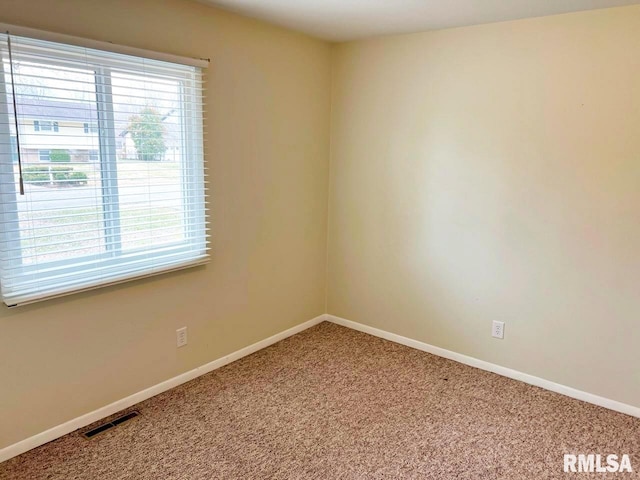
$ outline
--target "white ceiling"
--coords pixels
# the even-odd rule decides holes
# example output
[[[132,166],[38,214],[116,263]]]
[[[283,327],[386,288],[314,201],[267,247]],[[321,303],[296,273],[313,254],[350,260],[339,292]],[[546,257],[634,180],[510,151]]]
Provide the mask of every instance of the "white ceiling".
[[[199,0],[199,1],[249,16],[261,19],[331,41],[343,41],[386,34],[405,33],[462,26],[541,16],[577,11],[634,4],[639,4],[640,0]]]

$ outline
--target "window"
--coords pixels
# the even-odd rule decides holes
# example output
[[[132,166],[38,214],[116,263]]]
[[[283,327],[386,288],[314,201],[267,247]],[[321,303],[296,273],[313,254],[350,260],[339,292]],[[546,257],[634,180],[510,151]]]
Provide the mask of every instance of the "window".
[[[6,33],[0,37],[0,193],[4,201],[0,203],[0,280],[4,304],[13,306],[204,263],[208,261],[203,157],[201,68],[11,35],[11,63]],[[20,143],[21,165],[15,164],[7,146],[15,135]],[[61,136],[34,135],[28,125],[35,115],[34,131],[59,132],[59,121],[69,125]],[[40,160],[51,164],[33,166],[29,159],[35,150]],[[24,195],[19,192],[21,166]]]
[[[37,131],[48,131],[59,132],[59,124],[58,122],[46,121],[40,121],[36,120],[33,122],[34,126],[34,130]]]
[[[39,160],[43,162],[49,162],[51,158],[50,157],[50,150],[39,150],[38,155],[39,153]]]

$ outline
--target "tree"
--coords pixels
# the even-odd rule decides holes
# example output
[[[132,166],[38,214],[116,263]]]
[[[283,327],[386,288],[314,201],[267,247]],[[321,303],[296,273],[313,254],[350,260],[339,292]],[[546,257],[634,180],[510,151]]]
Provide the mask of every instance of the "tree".
[[[138,115],[134,115],[130,117],[129,131],[132,137],[137,154],[139,160],[148,161],[156,161],[161,160],[166,150],[166,146],[164,140],[165,130],[161,116],[158,111],[151,107],[145,107]]]

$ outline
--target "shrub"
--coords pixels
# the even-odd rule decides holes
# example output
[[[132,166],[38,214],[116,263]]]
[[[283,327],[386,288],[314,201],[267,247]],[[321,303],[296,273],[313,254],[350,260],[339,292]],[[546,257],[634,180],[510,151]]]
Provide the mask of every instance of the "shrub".
[[[82,172],[76,172],[70,172],[68,178],[68,182],[71,184],[82,185],[86,185],[88,182],[88,177],[86,173]]]
[[[41,168],[43,167],[27,167],[23,169],[23,182],[31,184],[48,184],[50,180],[48,171],[47,167]]]
[[[71,160],[71,156],[68,150],[62,150],[59,149],[55,150],[51,150],[50,153],[50,161],[53,162],[70,162]]]
[[[27,167],[23,168],[23,179],[25,183],[33,184],[48,185],[53,181],[53,185],[84,185],[88,183],[88,177],[86,173],[74,171],[72,167],[51,167],[44,165],[40,166]]]
[[[75,172],[71,169],[64,171],[56,170],[52,169],[52,176],[55,182],[57,182],[69,185],[74,184],[78,185],[81,184],[86,184],[88,180],[88,176],[83,172]]]

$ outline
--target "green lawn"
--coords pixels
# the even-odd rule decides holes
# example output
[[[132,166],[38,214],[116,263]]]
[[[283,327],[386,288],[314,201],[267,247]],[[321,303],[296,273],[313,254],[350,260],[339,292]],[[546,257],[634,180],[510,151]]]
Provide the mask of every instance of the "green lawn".
[[[181,169],[180,165],[176,162],[151,162],[128,160],[120,160],[117,162],[118,178],[118,184],[124,186],[129,185],[134,186],[141,185],[146,185],[150,180],[156,183],[167,183],[179,180]],[[79,163],[60,163],[51,165],[69,166],[73,167],[74,171],[84,172],[89,178],[90,186],[94,181],[97,185],[100,181],[100,167],[99,163],[93,163],[81,162]]]
[[[99,253],[105,251],[105,243],[102,232],[104,224],[102,208],[97,206],[82,206],[56,210],[52,212],[20,213],[20,220],[24,234],[21,239],[26,263],[33,263],[33,258],[37,256],[39,261],[60,259]],[[130,205],[122,204],[120,212],[122,249],[129,249],[181,240],[183,235],[182,214],[180,210],[169,207],[147,207],[134,204]],[[179,181],[180,167],[175,163],[161,162],[122,161],[118,163],[119,185],[122,189],[128,187],[145,187],[150,181],[154,184],[174,184]],[[85,187],[66,186],[63,191],[84,188],[89,191],[100,184],[98,165],[90,163],[59,163],[54,165],[72,166],[75,171],[85,172],[89,178],[89,184]],[[36,187],[42,189],[57,191],[58,187]],[[60,253],[60,249],[69,251]]]
[[[96,208],[78,208],[55,212],[59,215],[72,216],[72,218],[48,218],[44,214],[20,216],[24,231],[31,231],[36,238],[23,235],[21,239],[25,257],[36,256],[41,260],[45,258],[51,260],[100,253],[105,250],[105,242],[102,234],[103,222],[102,212]],[[121,210],[121,239],[123,249],[132,249],[164,242],[179,241],[182,237],[182,215],[172,208],[155,208],[152,212]],[[75,228],[69,226],[70,221],[78,224]],[[69,251],[64,253],[55,253],[61,250]]]

